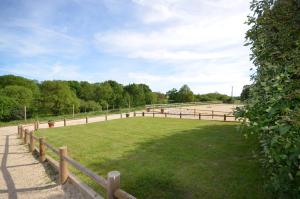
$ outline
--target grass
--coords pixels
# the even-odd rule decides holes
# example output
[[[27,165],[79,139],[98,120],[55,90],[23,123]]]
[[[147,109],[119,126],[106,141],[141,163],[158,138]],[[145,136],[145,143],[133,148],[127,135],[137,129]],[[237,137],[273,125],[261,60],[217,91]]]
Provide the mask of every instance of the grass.
[[[94,111],[83,113],[75,113],[73,118],[73,114],[57,115],[42,115],[38,117],[36,117],[28,118],[26,122],[23,118],[23,120],[16,120],[5,122],[7,121],[0,121],[0,127],[8,126],[12,126],[22,124],[27,124],[32,123],[37,120],[38,120],[41,122],[48,122],[46,121],[51,120],[60,121],[64,119],[64,118],[68,119],[77,119],[84,118],[87,116],[91,116],[89,117],[96,116],[105,115],[106,113],[105,109],[104,111]],[[108,110],[108,114],[112,114],[128,112],[129,110],[128,108],[121,108],[123,109]],[[144,107],[134,107],[130,109],[130,111],[144,110]]]
[[[36,132],[40,136],[45,136],[48,142],[57,147],[64,145],[68,146],[69,155],[97,173],[105,177],[109,171],[116,170],[121,171],[121,187],[125,190],[138,198],[149,199],[170,199],[227,198],[235,199],[240,198],[268,198],[267,194],[264,192],[262,174],[257,161],[253,157],[253,153],[256,149],[255,140],[245,140],[236,129],[237,124],[213,121],[184,120],[167,118],[129,118],[131,119],[115,120],[91,124],[49,129],[43,129]],[[91,186],[102,192],[92,181],[72,170]]]

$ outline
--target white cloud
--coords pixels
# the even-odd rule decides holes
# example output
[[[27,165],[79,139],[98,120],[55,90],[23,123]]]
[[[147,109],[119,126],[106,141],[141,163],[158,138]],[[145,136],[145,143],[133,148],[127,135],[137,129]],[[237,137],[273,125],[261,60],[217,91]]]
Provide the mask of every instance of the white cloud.
[[[153,72],[132,72],[127,75],[136,81],[147,83],[154,85],[159,89],[162,82],[170,87],[186,83],[192,85],[196,92],[210,91],[217,91],[222,92],[222,89],[233,86],[236,88],[235,95],[239,94],[243,85],[249,83],[249,69],[251,66],[249,59],[249,49],[243,46],[245,33],[247,28],[244,22],[248,13],[248,2],[243,0],[238,0],[234,2],[227,0],[213,0],[209,1],[189,0],[155,0],[151,1],[141,0],[132,0],[137,5],[141,26],[142,28],[135,29],[131,28],[98,32],[95,36],[95,45],[102,51],[120,56],[136,59],[142,59],[161,63],[166,67],[171,66],[176,69],[169,74],[163,75]],[[230,94],[230,89],[226,89],[227,94]],[[200,85],[205,85],[206,90]]]
[[[239,56],[242,48],[243,50],[244,35],[247,27],[243,23],[246,18],[245,11],[232,12],[230,16],[229,11],[213,15],[202,16],[202,13],[198,14],[188,12],[186,5],[191,9],[194,5],[189,5],[192,1],[165,1],[153,2],[138,0],[140,1],[134,1],[141,5],[145,13],[141,16],[148,18],[152,13],[154,18],[157,17],[161,20],[151,20],[152,22],[165,21],[176,19],[176,22],[170,22],[157,27],[150,31],[131,29],[107,31],[95,34],[96,45],[103,51],[111,53],[115,53],[132,58],[140,58],[154,60],[174,61],[175,60],[198,60],[214,58],[221,58],[233,56]],[[207,9],[216,7],[217,8],[224,6],[227,1],[223,0],[213,3],[208,3]],[[201,3],[202,9],[205,3]],[[241,1],[237,1],[239,6]],[[145,20],[144,23],[150,22]],[[235,46],[239,47],[238,51]],[[183,7],[178,7],[179,4]],[[185,5],[183,2],[187,2]]]
[[[27,21],[21,20],[1,24],[0,33],[0,51],[11,52],[18,56],[18,55],[28,57],[44,55],[58,54],[62,55],[70,56],[75,54],[78,55],[82,53],[83,46],[83,42],[82,40],[68,35],[60,31],[53,28],[45,27],[39,24]],[[13,32],[12,34],[11,30],[18,30],[19,33]]]
[[[47,63],[23,63],[21,64],[16,65],[13,67],[2,67],[2,71],[5,71],[6,73],[19,75],[27,77],[32,79],[45,80],[83,80],[85,77],[81,75],[80,69],[81,68],[75,65],[69,65],[58,63],[51,64]]]

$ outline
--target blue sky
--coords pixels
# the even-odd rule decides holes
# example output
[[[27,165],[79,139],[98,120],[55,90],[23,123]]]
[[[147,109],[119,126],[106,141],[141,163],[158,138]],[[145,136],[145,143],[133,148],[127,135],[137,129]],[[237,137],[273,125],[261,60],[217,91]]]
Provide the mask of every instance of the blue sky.
[[[1,0],[0,7],[0,75],[7,74],[15,74],[42,81],[47,79],[82,80],[97,82],[112,79],[124,84],[133,83],[146,83],[155,91],[164,92],[173,88],[178,88],[184,84],[188,84],[194,92],[199,93],[217,92],[230,94],[232,85],[234,88],[234,95],[239,95],[244,85],[250,83],[249,76],[252,65],[249,59],[249,49],[243,46],[245,34],[248,27],[244,24],[249,13],[249,2],[245,0],[212,0],[51,0]]]

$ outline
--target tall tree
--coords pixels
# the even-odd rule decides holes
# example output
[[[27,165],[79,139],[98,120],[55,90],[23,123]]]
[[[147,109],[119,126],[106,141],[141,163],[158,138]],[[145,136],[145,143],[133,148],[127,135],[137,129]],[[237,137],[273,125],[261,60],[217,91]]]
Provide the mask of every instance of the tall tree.
[[[41,98],[42,106],[41,108],[45,111],[43,112],[48,112],[49,110],[54,114],[58,115],[59,114],[70,114],[72,111],[72,106],[74,105],[76,110],[78,110],[79,106],[79,101],[74,92],[72,91],[67,83],[60,81],[44,81],[41,85]]]
[[[105,82],[98,84],[95,91],[96,98],[97,102],[99,102],[100,103],[102,107],[106,107],[107,105],[112,106],[111,101],[113,98],[113,90],[111,86],[108,82]]]
[[[190,102],[194,101],[194,95],[190,88],[189,89],[188,85],[183,85],[180,89],[178,93],[178,100],[181,102]]]
[[[169,102],[178,102],[179,98],[178,100],[178,93],[177,89],[173,88],[174,89],[169,90],[166,94],[168,98]]]
[[[300,147],[300,66],[300,2],[297,0],[254,0],[251,5],[251,9],[254,13],[248,18],[248,23],[251,27],[247,33],[248,45],[251,45],[253,63],[256,67],[256,71],[252,76],[253,83],[251,87],[250,97],[244,111],[238,113],[246,118],[246,126],[251,128],[248,131],[257,134],[261,144],[262,164],[265,169],[265,173],[269,180],[269,186],[275,195],[274,198],[299,198],[300,192],[300,173],[299,169]]]

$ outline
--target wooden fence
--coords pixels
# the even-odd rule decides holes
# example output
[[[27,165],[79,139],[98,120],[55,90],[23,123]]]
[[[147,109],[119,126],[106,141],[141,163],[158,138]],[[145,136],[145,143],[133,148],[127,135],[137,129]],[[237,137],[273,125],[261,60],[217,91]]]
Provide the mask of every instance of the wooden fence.
[[[135,199],[135,197],[126,192],[120,188],[120,172],[116,171],[112,171],[107,174],[107,178],[98,175],[70,157],[68,156],[67,147],[65,146],[61,147],[57,149],[50,144],[46,142],[44,137],[38,137],[34,136],[34,131],[39,130],[39,125],[43,123],[36,121],[33,126],[34,130],[30,131],[29,128],[31,125],[18,125],[18,135],[20,139],[23,139],[24,144],[27,144],[29,148],[29,151],[33,153],[38,152],[40,162],[48,161],[51,165],[59,171],[59,180],[60,184],[66,183],[68,179],[76,182],[74,175],[69,172],[68,167],[69,165],[77,169],[89,177],[99,185],[104,188],[107,192],[107,199]],[[234,115],[229,112],[214,111],[210,114],[197,113],[201,110],[192,109],[195,113],[174,113],[164,112],[164,108],[159,111],[143,112],[134,112],[133,117],[141,116],[144,117],[148,115],[153,116],[151,117],[159,116],[167,118],[169,116],[177,116],[181,119],[185,119],[187,116],[191,116],[196,119],[200,120],[205,116],[213,118],[216,117],[221,117],[223,121],[228,121],[227,118],[232,117],[236,119]],[[96,192],[86,185],[82,186],[83,182],[77,182],[83,190],[91,196],[96,194]],[[59,156],[59,163],[52,158],[46,154],[46,148],[50,150],[55,154]],[[64,126],[67,126],[67,122],[66,117],[63,121]],[[130,113],[125,113],[125,118],[130,117]],[[85,121],[86,125],[89,121],[89,118],[86,116]],[[38,148],[34,146],[37,141],[39,143]],[[108,115],[105,115],[105,121],[108,120]],[[123,114],[121,113],[119,118],[123,118]],[[226,113],[224,114],[214,114],[219,112],[220,113]],[[207,111],[206,109],[201,111]]]
[[[223,121],[228,121],[227,118],[234,118],[236,121],[236,117],[234,115],[228,114],[215,114],[213,110],[211,114],[195,113],[197,112],[191,113],[181,113],[183,112],[177,113],[172,113],[161,111],[153,111],[149,112],[134,112],[134,116],[141,116],[152,115],[154,118],[156,114],[157,115],[163,116],[166,118],[169,116],[167,115],[178,116],[178,118],[183,119],[185,115],[186,116],[191,116],[200,120],[204,118],[201,117],[210,117],[213,119],[216,117],[221,117]],[[227,112],[225,113],[229,113],[231,112]]]
[[[77,169],[90,178],[99,185],[107,191],[107,199],[136,199],[135,197],[126,192],[120,188],[120,172],[116,171],[112,171],[107,174],[107,178],[98,175],[70,157],[68,156],[67,147],[65,146],[61,147],[57,149],[50,144],[46,142],[44,137],[38,137],[34,136],[34,130],[30,131],[27,127],[30,125],[25,126],[19,125],[18,128],[18,134],[19,138],[23,140],[24,144],[29,145],[29,151],[33,153],[38,152],[40,162],[49,161],[50,164],[59,171],[59,180],[60,184],[64,184],[72,177],[74,182],[73,174],[70,173],[68,167],[70,165]],[[88,193],[93,198],[98,198],[94,195],[98,195],[90,188],[86,186],[88,185],[83,186],[82,182],[78,182],[79,186],[84,189],[84,192]],[[54,153],[59,156],[59,163],[50,157],[46,155],[46,149],[50,150]],[[34,129],[38,129],[38,122],[34,122]],[[34,146],[37,141],[39,143],[38,148]]]

